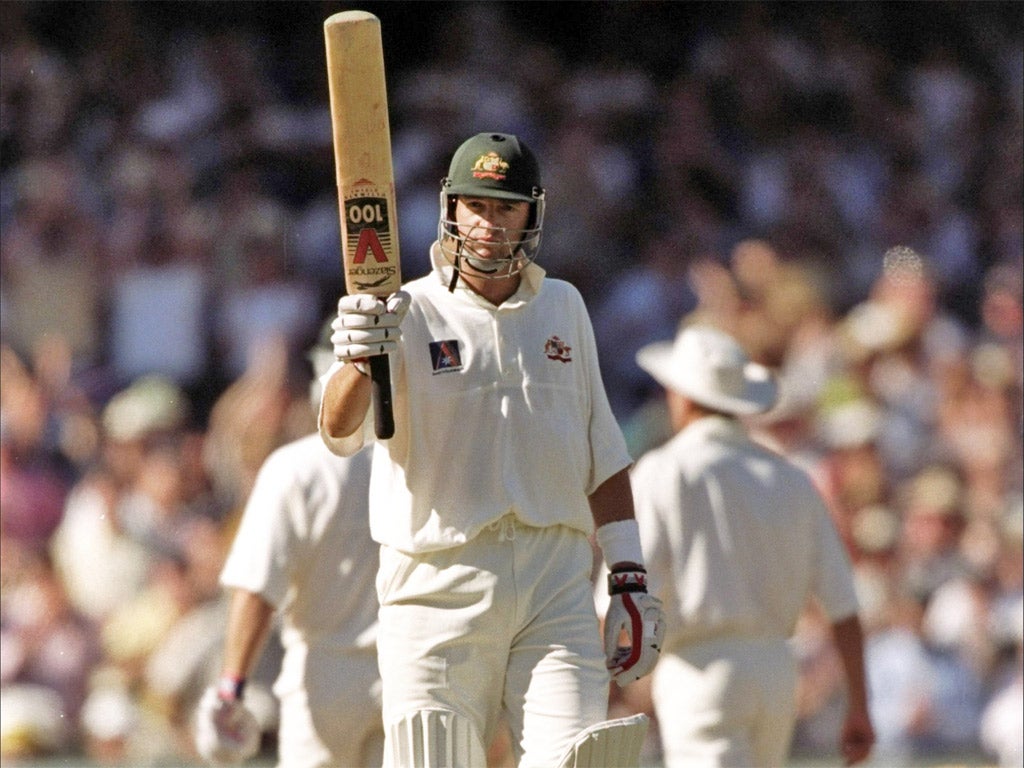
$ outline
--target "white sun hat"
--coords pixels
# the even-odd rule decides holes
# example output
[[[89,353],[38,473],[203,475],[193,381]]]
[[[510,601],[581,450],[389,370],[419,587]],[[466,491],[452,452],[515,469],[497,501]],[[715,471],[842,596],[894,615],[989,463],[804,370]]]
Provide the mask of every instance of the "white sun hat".
[[[750,415],[765,412],[775,404],[778,396],[778,389],[775,379],[766,367],[752,362],[737,341],[719,329],[704,325],[694,325],[681,329],[674,342],[657,342],[645,346],[636,353],[637,363],[663,386],[679,393],[708,408],[735,415]]]

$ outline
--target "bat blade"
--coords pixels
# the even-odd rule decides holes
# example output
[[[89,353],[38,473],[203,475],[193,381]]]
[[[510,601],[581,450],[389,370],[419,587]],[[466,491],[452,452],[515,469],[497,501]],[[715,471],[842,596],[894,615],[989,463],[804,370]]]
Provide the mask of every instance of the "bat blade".
[[[390,133],[380,20],[369,12],[354,10],[336,13],[325,20],[324,28],[335,163],[341,230],[342,261],[347,292],[389,296],[401,287],[401,278]],[[390,438],[394,433],[389,362],[386,354],[370,357],[376,433],[380,439]]]

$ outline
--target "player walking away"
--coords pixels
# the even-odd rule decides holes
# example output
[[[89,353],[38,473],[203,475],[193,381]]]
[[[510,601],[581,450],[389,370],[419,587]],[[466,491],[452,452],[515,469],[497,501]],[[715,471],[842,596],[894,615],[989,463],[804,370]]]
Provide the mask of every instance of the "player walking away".
[[[375,643],[377,606],[372,571],[365,567],[366,554],[374,548],[369,533],[367,503],[371,459],[367,450],[345,459],[328,451],[315,433],[279,448],[261,466],[221,576],[221,583],[232,590],[220,684],[205,691],[196,717],[196,746],[202,757],[217,764],[240,763],[257,752],[260,735],[256,721],[243,703],[245,681],[261,655],[275,612],[282,617],[281,639],[285,655],[273,691],[280,701],[278,738],[279,764],[284,768],[360,768],[381,763],[383,746]],[[310,355],[316,373],[321,376],[334,360],[327,327],[321,343]],[[312,396],[318,406],[320,398],[319,380],[314,380]]]
[[[863,663],[863,641],[850,563],[823,501],[802,469],[749,439],[738,417],[768,410],[776,402],[777,386],[766,368],[750,362],[735,339],[712,327],[685,327],[674,341],[651,344],[638,351],[637,362],[664,387],[675,437],[641,457],[631,474],[641,537],[648,559],[652,592],[664,600],[668,626],[663,653],[651,678],[651,696],[659,722],[666,768],[703,766],[770,767],[784,765],[796,718],[796,664],[787,644],[809,596],[815,596],[828,617],[847,680],[848,707],[839,742],[847,766],[866,759],[875,740],[868,712]]]
[[[487,133],[471,137],[456,150],[441,188],[439,236],[431,251],[432,271],[384,301],[361,294],[341,297],[333,342],[337,363],[326,378],[319,427],[328,447],[346,456],[373,439],[367,356],[391,353],[396,430],[393,439],[375,442],[370,497],[371,533],[381,546],[377,588],[381,605],[379,647],[386,735],[385,764],[393,766],[480,766],[501,714],[507,719],[518,766],[588,765],[594,749],[609,750],[608,764],[635,766],[647,719],[606,722],[609,672],[622,686],[648,673],[657,658],[662,626],[659,602],[649,596],[627,474],[631,461],[602,385],[590,319],[576,288],[549,277],[536,263],[546,203],[535,155],[513,134]],[[595,530],[613,577],[604,648],[591,593],[592,551],[587,537]],[[619,648],[619,629],[625,627],[629,645]]]

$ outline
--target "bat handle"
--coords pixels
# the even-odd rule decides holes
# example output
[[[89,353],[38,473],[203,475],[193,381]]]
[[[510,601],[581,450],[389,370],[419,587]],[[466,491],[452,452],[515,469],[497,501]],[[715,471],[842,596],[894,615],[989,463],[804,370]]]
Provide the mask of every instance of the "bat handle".
[[[369,360],[372,385],[372,394],[374,406],[375,434],[380,439],[388,439],[392,437],[395,429],[392,404],[392,395],[389,358],[387,354],[371,356]]]

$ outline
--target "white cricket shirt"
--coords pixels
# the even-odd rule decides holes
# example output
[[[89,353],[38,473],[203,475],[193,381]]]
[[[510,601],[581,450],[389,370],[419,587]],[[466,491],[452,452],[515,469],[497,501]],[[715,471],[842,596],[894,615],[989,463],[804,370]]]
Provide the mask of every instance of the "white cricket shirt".
[[[278,609],[282,617],[281,641],[286,653],[275,691],[280,694],[302,686],[306,668],[332,670],[345,663],[345,654],[375,647],[378,606],[374,582],[378,564],[377,549],[370,538],[367,521],[367,499],[370,471],[370,454],[368,450],[346,459],[330,453],[315,433],[276,449],[260,468],[219,580],[222,585],[254,592]]]
[[[403,324],[399,352],[391,359],[395,425],[394,437],[375,444],[370,501],[371,530],[374,540],[408,553],[443,549],[471,540],[485,527],[511,511],[525,524],[536,526],[566,525],[591,534],[594,525],[587,498],[605,479],[631,464],[625,440],[609,406],[600,375],[590,318],[578,290],[565,281],[546,278],[543,269],[533,263],[524,271],[519,291],[498,308],[462,285],[449,293],[450,269],[435,244],[432,250],[433,272],[402,287],[413,297]],[[339,441],[321,433],[330,448],[344,456],[373,437],[371,416],[360,432]]]
[[[786,459],[749,439],[742,425],[731,419],[712,416],[695,421],[665,444],[643,455],[631,472],[634,500],[652,592],[663,599],[668,631],[666,649],[720,637],[789,638],[809,595],[815,595],[832,621],[855,614],[858,609],[849,559],[824,503],[807,474]]]

